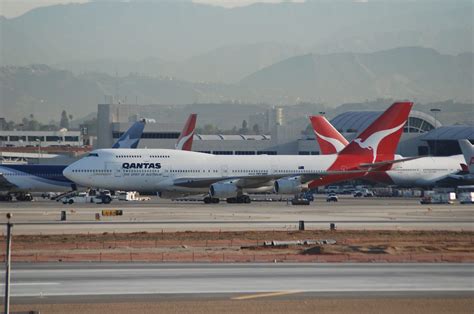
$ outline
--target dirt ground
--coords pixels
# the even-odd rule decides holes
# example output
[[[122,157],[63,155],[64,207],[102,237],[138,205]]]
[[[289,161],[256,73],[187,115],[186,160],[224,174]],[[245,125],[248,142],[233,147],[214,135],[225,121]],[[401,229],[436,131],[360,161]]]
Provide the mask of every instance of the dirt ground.
[[[127,313],[188,313],[192,314],[225,313],[245,313],[249,314],[266,313],[329,313],[333,314],[346,313],[362,313],[367,314],[384,313],[389,314],[394,313],[417,314],[428,313],[432,314],[473,313],[474,305],[474,298],[470,297],[448,298],[393,298],[309,298],[293,300],[248,300],[244,301],[226,300],[182,301],[177,301],[118,303],[50,304],[28,305],[13,305],[12,310],[16,312],[34,310],[43,313],[66,313],[73,314],[77,313],[102,314],[112,313],[116,314]]]
[[[405,262],[474,262],[474,232],[466,231],[461,232],[447,231],[410,231],[338,230],[334,231],[324,230],[312,230],[310,231],[267,231],[221,232],[125,233],[110,233],[85,235],[45,235],[17,236],[13,237],[12,254],[13,261],[36,262],[67,261],[142,261],[165,262],[257,262],[280,261],[305,262],[359,262],[382,261]],[[297,241],[295,240],[330,241],[335,240],[335,244],[318,244],[269,246],[263,244],[273,241]],[[4,239],[0,239],[0,245],[4,245]]]

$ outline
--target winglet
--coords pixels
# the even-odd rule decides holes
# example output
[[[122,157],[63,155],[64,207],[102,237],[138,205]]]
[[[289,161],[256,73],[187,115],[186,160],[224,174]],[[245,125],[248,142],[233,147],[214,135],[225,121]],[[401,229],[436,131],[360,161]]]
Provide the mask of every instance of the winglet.
[[[189,116],[181,133],[180,136],[177,141],[175,148],[178,150],[185,150],[189,151],[192,150],[192,147],[194,132],[195,127],[197,118],[197,114],[194,113]]]
[[[325,155],[329,154],[333,154],[337,153],[343,149],[348,145],[348,142],[334,127],[325,117],[321,115],[311,116],[309,117],[320,148],[321,154]]]

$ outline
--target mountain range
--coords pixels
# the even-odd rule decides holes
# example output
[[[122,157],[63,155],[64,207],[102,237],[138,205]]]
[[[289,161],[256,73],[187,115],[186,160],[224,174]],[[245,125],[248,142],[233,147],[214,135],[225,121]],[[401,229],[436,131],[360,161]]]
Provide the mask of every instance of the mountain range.
[[[167,105],[202,103],[215,103],[231,106],[244,103],[264,103],[272,105],[288,105],[306,102],[324,104],[329,107],[348,102],[362,102],[379,98],[400,99],[409,99],[418,102],[433,102],[449,100],[474,104],[473,87],[474,77],[473,66],[474,54],[470,53],[455,55],[440,54],[432,49],[412,47],[406,47],[371,53],[340,53],[323,55],[309,54],[289,58],[266,67],[251,74],[234,84],[226,84],[199,82],[192,82],[165,77],[155,77],[137,74],[118,76],[94,72],[78,74],[65,70],[60,70],[46,65],[6,66],[0,68],[1,114],[12,119],[20,119],[29,112],[44,120],[50,117],[51,112],[59,112],[64,109],[76,116],[82,116],[96,110],[98,103],[110,102],[109,96],[120,96],[121,102],[132,103]]]

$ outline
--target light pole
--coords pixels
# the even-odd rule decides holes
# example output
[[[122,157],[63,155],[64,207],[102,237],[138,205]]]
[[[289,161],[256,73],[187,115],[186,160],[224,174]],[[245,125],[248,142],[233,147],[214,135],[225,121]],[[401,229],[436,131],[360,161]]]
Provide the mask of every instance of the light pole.
[[[437,108],[433,108],[429,110],[433,113],[434,113],[435,119],[435,124],[434,128],[436,129],[437,128],[437,124],[438,120],[437,119],[437,114],[442,110]],[[437,153],[438,132],[436,136],[434,148],[434,155],[438,154]]]
[[[9,314],[10,313],[9,308],[10,310],[10,279],[11,257],[11,236],[12,238],[11,231],[13,225],[10,221],[12,215],[9,213],[6,214],[7,222],[6,254],[5,259],[5,285],[4,308],[4,312],[5,314]]]
[[[38,163],[41,157],[41,137],[40,137],[36,139],[36,141],[38,144]]]

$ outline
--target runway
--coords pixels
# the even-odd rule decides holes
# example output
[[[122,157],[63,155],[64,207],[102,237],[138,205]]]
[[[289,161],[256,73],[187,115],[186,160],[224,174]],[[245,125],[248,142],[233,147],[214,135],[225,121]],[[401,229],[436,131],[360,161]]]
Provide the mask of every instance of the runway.
[[[447,205],[420,205],[417,198],[355,198],[342,195],[338,203],[327,203],[320,197],[309,206],[293,206],[283,202],[256,202],[249,204],[228,204],[224,203],[207,205],[197,202],[176,202],[154,198],[146,202],[125,202],[115,201],[108,205],[96,204],[82,204],[66,205],[53,201],[40,200],[29,203],[0,203],[0,223],[4,223],[7,211],[13,213],[12,222],[16,224],[14,234],[46,234],[110,232],[157,232],[221,230],[225,231],[258,230],[294,230],[298,228],[298,221],[304,220],[307,228],[328,228],[330,223],[334,223],[346,229],[435,230],[474,231],[474,206],[457,204]],[[104,209],[121,209],[124,216],[110,217],[100,217],[100,221],[95,220],[95,215]],[[67,222],[60,222],[61,211],[66,211]]]
[[[358,297],[373,295],[411,296],[416,295],[474,295],[474,264],[175,264],[103,263],[99,264],[83,263],[56,264],[17,264],[13,266],[12,281],[12,297],[27,300],[49,299],[49,303],[87,297],[105,298],[115,296],[114,300],[119,300],[118,296],[139,297],[154,295],[172,295],[179,298],[184,298],[214,295],[224,295],[230,298],[255,297],[280,297],[293,298],[303,295],[316,295],[327,294],[344,296],[348,294]]]

